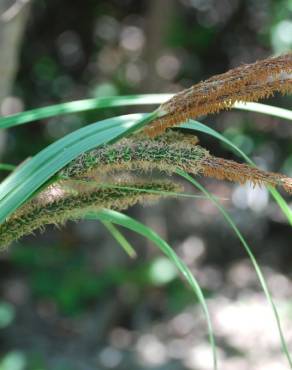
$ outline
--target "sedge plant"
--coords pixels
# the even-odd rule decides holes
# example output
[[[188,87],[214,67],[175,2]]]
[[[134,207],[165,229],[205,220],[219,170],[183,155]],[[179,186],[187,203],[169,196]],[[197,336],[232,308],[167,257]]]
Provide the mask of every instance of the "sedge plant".
[[[228,109],[244,109],[292,120],[292,113],[288,110],[254,103],[275,93],[289,94],[292,90],[292,53],[284,55],[267,59],[239,67],[199,83],[173,96],[163,94],[100,98],[61,104],[0,118],[0,129],[26,124],[43,118],[101,108],[128,105],[162,104],[153,112],[114,117],[97,122],[72,132],[45,148],[15,169],[10,165],[2,163],[0,170],[13,170],[0,185],[0,246],[5,247],[21,237],[49,224],[62,224],[69,220],[96,219],[101,221],[130,255],[135,256],[133,248],[114,225],[126,227],[148,238],[169,257],[182,273],[197,296],[205,314],[213,356],[213,367],[217,368],[216,346],[208,308],[198,282],[171,247],[152,230],[135,220],[119,212],[139,202],[152,201],[165,196],[193,196],[183,192],[183,188],[174,175],[179,175],[191,183],[214,203],[239,238],[251,259],[275,316],[283,350],[292,370],[292,363],[277,310],[261,271],[248,244],[226,211],[215,197],[210,194],[193,177],[203,176],[243,183],[248,182],[267,187],[292,226],[292,212],[283,197],[276,188],[283,189],[288,195],[292,193],[292,179],[284,175],[261,170],[235,145],[219,133],[194,119],[198,117]],[[197,136],[191,130],[211,135],[228,146],[248,163],[241,163],[214,156],[205,148],[199,145]],[[187,135],[183,129],[188,129]]]

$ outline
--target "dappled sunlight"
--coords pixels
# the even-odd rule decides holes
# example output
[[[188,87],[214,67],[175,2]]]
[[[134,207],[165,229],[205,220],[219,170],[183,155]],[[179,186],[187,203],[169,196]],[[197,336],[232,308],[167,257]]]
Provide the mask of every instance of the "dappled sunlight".
[[[161,365],[167,362],[167,353],[166,346],[155,336],[150,334],[146,334],[141,336],[138,341],[136,346],[139,357],[142,364],[149,366],[156,366]]]
[[[260,213],[264,211],[268,205],[268,201],[269,197],[268,194],[268,190],[264,187],[254,186],[250,184],[247,184],[243,186],[237,186],[232,195],[232,200],[235,206],[242,209],[250,208],[254,212]]]

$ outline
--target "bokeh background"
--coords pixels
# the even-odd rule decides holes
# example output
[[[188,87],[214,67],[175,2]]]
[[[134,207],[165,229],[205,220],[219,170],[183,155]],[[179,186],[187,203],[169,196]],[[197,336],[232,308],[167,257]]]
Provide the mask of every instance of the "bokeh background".
[[[6,115],[28,109],[85,98],[124,94],[176,92],[214,74],[223,72],[238,65],[290,50],[292,46],[292,0],[123,0],[0,0],[0,113]],[[48,226],[44,232],[23,238],[0,255],[0,369],[4,370],[181,369],[211,369],[211,353],[207,338],[207,330],[200,306],[173,266],[148,242],[129,232],[124,233],[137,249],[138,258],[130,260],[99,222],[69,222],[60,229]],[[153,205],[132,207],[129,213],[155,230],[172,245],[198,278],[208,300],[217,339],[221,369],[226,370],[283,370],[288,368],[282,354],[274,317],[260,287],[255,273],[240,243],[214,207],[206,200],[168,199]],[[227,199],[224,204],[251,245],[263,270],[280,312],[288,342],[292,349],[292,273],[292,243],[291,228],[265,189],[200,179],[211,192]],[[224,134],[252,157],[261,168],[285,173],[292,176],[292,127],[286,122],[273,118],[245,112],[231,111],[201,119]],[[150,110],[154,107],[96,111],[54,118],[0,132],[0,148],[1,162],[18,164],[63,135],[86,124],[114,115]],[[213,139],[200,134],[200,142],[216,155],[233,158],[232,154]],[[291,109],[291,97],[276,96],[266,102]],[[187,192],[195,191],[186,185]]]

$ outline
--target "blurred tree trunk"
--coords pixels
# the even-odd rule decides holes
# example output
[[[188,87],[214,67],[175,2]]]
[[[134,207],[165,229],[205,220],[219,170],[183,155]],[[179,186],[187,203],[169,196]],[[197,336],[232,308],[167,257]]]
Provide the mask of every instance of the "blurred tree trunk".
[[[0,51],[1,49],[0,58],[0,107],[3,100],[10,92],[18,66],[18,60],[19,50],[24,29],[28,15],[31,1],[29,0],[0,0]]]
[[[143,86],[143,93],[149,92],[152,93],[163,91],[163,86],[165,85],[165,81],[157,73],[157,69],[156,67],[157,61],[162,54],[166,47],[165,43],[167,34],[170,28],[172,17],[175,12],[176,4],[174,0],[152,0],[148,2],[147,28],[146,30],[147,46],[144,58],[147,64],[147,74]]]
[[[18,66],[18,58],[20,46],[24,29],[28,15],[30,6],[30,0],[0,0],[0,79],[0,117],[1,115],[1,106],[5,97],[10,94]],[[0,136],[0,155],[4,152],[6,140],[6,131],[2,130]]]

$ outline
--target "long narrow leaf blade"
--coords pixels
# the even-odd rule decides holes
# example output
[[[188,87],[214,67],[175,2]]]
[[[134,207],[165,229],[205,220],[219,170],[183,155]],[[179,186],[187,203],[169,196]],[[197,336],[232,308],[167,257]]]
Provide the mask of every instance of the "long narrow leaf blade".
[[[153,118],[153,114],[131,114],[133,115],[121,116],[112,118],[95,123],[75,131],[52,144],[40,152],[21,166],[3,181],[0,185],[0,224],[15,210],[49,179],[59,170],[79,155],[84,152],[104,144],[111,143],[141,127]]]
[[[116,96],[104,97],[93,99],[87,99],[58,104],[34,109],[0,118],[0,129],[7,128],[24,124],[38,120],[45,119],[60,115],[82,112],[95,109],[119,107],[124,106],[147,105],[160,104],[165,102],[171,98],[174,94],[142,94],[140,95]],[[292,120],[292,114],[290,110],[258,103],[241,103],[239,102],[234,104],[233,108],[243,110],[264,114],[266,114],[285,119]]]
[[[245,103],[238,102],[234,104],[233,108],[241,110],[250,111],[276,117],[289,120],[292,120],[292,111],[287,109],[282,108],[268,105],[264,104],[251,102]]]
[[[118,107],[124,106],[147,105],[159,104],[169,99],[173,94],[142,94],[140,95],[118,96],[103,97],[94,99],[87,99],[43,107],[34,109],[20,113],[1,118],[0,119],[0,129],[21,125],[26,123],[59,115],[69,114],[87,111],[96,109]]]
[[[292,370],[292,361],[283,332],[279,315],[276,307],[263,275],[261,270],[248,244],[239,230],[223,206],[216,200],[214,196],[210,193],[191,176],[185,172],[181,170],[177,170],[177,172],[180,176],[184,178],[192,184],[205,195],[209,198],[221,213],[227,222],[233,230],[241,242],[247,253],[251,261],[258,276],[260,283],[268,301],[271,306],[276,322],[281,342],[282,349],[286,356],[290,367]]]
[[[122,248],[128,255],[129,257],[133,258],[137,257],[137,256],[136,252],[132,246],[124,236],[113,224],[113,223],[106,221],[101,221],[107,230],[111,233],[113,237]]]
[[[156,245],[176,266],[183,275],[197,296],[205,315],[208,327],[210,343],[212,347],[214,369],[217,369],[217,359],[214,335],[209,313],[205,299],[201,289],[197,281],[194,277],[191,272],[181,259],[176,254],[172,248],[155,232],[147,226],[128,216],[119,212],[106,209],[95,213],[90,213],[85,216],[86,219],[98,219],[101,221],[114,223],[129,229],[145,237]]]
[[[14,165],[4,163],[0,163],[0,170],[5,171],[12,171],[17,167]]]

